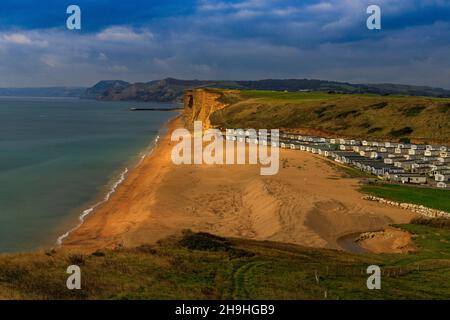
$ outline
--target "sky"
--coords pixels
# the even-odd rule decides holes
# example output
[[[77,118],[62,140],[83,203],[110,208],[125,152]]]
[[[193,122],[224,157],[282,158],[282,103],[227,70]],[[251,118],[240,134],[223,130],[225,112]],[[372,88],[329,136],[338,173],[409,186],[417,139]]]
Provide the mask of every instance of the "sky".
[[[100,80],[119,79],[131,82],[143,82],[170,77],[184,79],[251,80],[273,78],[308,78],[363,83],[397,83],[434,86],[450,89],[450,0],[188,0],[69,0],[1,0],[0,5],[0,87],[87,86],[93,85]],[[81,8],[81,30],[70,30],[66,28],[67,6],[75,4]],[[367,7],[374,4],[381,8],[381,30],[370,30],[366,27]]]

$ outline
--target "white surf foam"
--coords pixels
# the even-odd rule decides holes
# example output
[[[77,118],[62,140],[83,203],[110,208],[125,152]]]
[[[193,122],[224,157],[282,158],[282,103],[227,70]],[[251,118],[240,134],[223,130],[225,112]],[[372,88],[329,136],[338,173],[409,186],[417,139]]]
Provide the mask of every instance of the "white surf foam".
[[[73,232],[82,226],[87,216],[88,216],[97,208],[108,201],[120,185],[125,179],[130,169],[126,168],[121,174],[119,178],[112,186],[109,192],[105,196],[103,200],[97,203],[93,206],[83,211],[79,218],[79,224],[59,237],[57,238],[56,245],[61,246],[64,240]],[[147,156],[151,155],[153,151],[157,145],[160,139],[160,135],[157,135],[152,144],[152,146],[149,151],[143,154],[139,162],[136,166],[142,163],[142,162]]]

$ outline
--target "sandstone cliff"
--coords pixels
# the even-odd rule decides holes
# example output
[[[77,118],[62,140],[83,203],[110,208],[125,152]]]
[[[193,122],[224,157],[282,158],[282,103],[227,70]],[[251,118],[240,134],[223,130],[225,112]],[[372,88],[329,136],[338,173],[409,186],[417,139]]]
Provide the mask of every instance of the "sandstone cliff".
[[[223,97],[224,92],[222,92],[210,89],[193,89],[185,92],[184,97],[184,117],[187,129],[192,129],[194,121],[203,121],[203,128],[207,129],[211,127],[210,116],[216,111],[222,109],[228,105],[219,100]]]

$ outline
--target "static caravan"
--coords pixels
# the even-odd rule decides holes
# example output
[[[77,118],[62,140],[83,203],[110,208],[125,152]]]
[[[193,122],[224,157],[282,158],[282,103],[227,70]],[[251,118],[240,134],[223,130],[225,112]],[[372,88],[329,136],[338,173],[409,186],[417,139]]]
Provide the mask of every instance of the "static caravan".
[[[439,173],[435,175],[435,181],[442,182],[446,182],[450,181],[450,174],[447,174]]]
[[[398,161],[403,159],[404,158],[394,157],[388,157],[386,158],[382,161],[386,164],[391,164],[391,165]]]
[[[411,174],[397,174],[395,175],[394,176],[394,181],[397,181],[403,183],[421,184],[425,184],[427,181],[426,176],[417,175]]]
[[[439,156],[440,152],[441,151],[435,150],[426,150],[425,149],[424,156],[429,157],[435,156]]]
[[[450,186],[450,185],[444,182],[438,182],[436,186],[439,188],[449,188]]]
[[[409,182],[409,183],[418,184],[425,184],[427,182],[427,178],[424,176],[411,176]]]
[[[450,164],[450,158],[443,158],[441,157],[436,160],[442,164]]]

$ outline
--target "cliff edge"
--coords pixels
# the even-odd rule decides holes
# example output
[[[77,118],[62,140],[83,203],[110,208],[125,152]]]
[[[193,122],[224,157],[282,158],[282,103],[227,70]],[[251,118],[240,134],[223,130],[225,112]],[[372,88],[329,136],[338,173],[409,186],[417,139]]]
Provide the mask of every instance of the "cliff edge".
[[[221,100],[221,99],[229,90],[222,91],[210,89],[194,89],[185,91],[183,100],[184,102],[184,116],[186,127],[191,130],[193,127],[194,121],[202,121],[203,125],[203,129],[207,129],[211,127],[210,117],[215,111],[223,109],[228,105]]]

